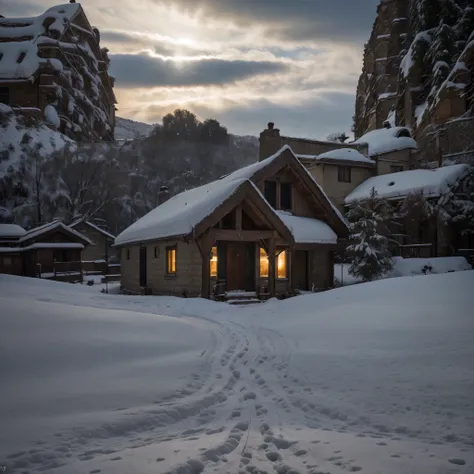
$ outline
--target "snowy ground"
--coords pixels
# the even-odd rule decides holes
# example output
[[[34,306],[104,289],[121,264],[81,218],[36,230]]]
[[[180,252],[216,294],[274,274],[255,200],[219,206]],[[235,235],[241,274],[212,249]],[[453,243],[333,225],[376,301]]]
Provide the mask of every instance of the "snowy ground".
[[[373,474],[450,474],[474,472],[474,316],[474,271],[396,278],[247,307],[232,307],[223,303],[162,297],[137,297],[100,294],[98,288],[0,275],[0,371],[3,380],[0,395],[0,463],[13,473],[51,472],[56,474],[169,473],[176,474],[257,472],[299,474],[358,472]]]
[[[437,274],[458,271],[471,270],[472,268],[465,257],[459,256],[454,257],[417,258],[411,258],[393,257],[393,266],[392,270],[381,278],[389,278],[429,274]],[[334,281],[337,286],[348,286],[363,281],[349,274],[350,263],[334,264]]]

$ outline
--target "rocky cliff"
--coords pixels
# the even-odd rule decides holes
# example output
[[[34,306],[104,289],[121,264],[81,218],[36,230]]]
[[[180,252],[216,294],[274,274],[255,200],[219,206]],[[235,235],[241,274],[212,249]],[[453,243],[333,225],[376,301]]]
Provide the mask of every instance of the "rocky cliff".
[[[400,125],[411,127],[422,149],[421,155],[430,155],[430,160],[442,154],[447,159],[454,156],[461,157],[474,150],[474,7],[471,0],[382,0],[377,9],[377,15],[369,41],[365,44],[363,70],[358,83],[354,129],[356,138],[373,129],[383,127],[387,121],[391,126]]]

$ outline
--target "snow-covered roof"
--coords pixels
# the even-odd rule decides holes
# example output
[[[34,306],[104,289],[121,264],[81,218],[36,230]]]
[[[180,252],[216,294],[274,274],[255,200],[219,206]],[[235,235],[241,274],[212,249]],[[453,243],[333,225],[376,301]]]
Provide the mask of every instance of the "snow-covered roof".
[[[103,229],[97,226],[91,222],[89,221],[83,220],[79,220],[69,225],[70,229],[82,223],[86,224],[87,225],[93,229],[101,233],[107,237],[111,239],[115,239],[115,236]]]
[[[84,245],[79,243],[61,242],[48,242],[44,243],[38,242],[40,243],[35,243],[28,246],[22,247],[0,247],[0,253],[14,253],[26,251],[36,249],[83,249]]]
[[[370,178],[361,184],[350,193],[345,199],[345,203],[348,204],[369,198],[371,190],[374,187],[379,197],[386,198],[401,198],[414,193],[422,193],[426,197],[439,197],[449,190],[449,187],[455,184],[461,179],[469,173],[469,166],[465,164],[458,164],[430,170],[426,169],[411,170],[388,174]]]
[[[374,130],[367,133],[352,143],[355,144],[368,144],[369,150],[368,149],[369,156],[372,156],[404,149],[416,149],[417,147],[416,141],[412,138],[409,130],[405,127],[393,127]],[[405,136],[409,134],[411,136]]]
[[[358,150],[350,148],[341,148],[333,150],[317,155],[305,155],[299,154],[295,156],[300,159],[309,159],[317,161],[330,161],[334,160],[341,161],[349,161],[370,164],[375,165],[375,162],[358,151]]]
[[[67,226],[60,221],[54,221],[32,229],[25,233],[20,239],[20,243],[31,240],[32,239],[51,231],[55,229],[61,229],[72,234],[78,238],[86,242],[91,245],[93,245],[92,241],[82,234],[68,226]]]
[[[338,237],[328,224],[320,220],[312,218],[295,216],[288,212],[284,211],[276,211],[278,216],[293,235],[295,243],[335,244],[337,243]]]
[[[186,235],[191,233],[196,225],[209,215],[220,205],[237,191],[247,179],[229,180],[224,179],[181,193],[171,198],[138,220],[116,237],[114,244],[118,245],[167,237]]]
[[[13,224],[0,223],[0,238],[6,238],[4,237],[13,238],[18,238],[26,234],[26,230],[20,226]]]
[[[115,245],[121,245],[136,242],[175,236],[187,235],[191,233],[196,225],[209,215],[220,205],[237,191],[239,187],[257,172],[269,164],[284,151],[289,147],[284,146],[280,151],[264,160],[247,166],[208,184],[183,192],[171,198],[138,220],[115,238]]]
[[[289,146],[285,145],[275,154],[263,160],[247,166],[208,184],[181,193],[171,198],[138,220],[115,238],[115,245],[121,245],[157,239],[191,234],[196,226],[206,217],[210,215],[215,209],[235,193],[246,183],[250,183],[266,204],[270,210],[274,211],[251,180],[257,173],[268,166],[285,151],[289,151],[295,156]],[[342,223],[345,224],[345,220],[324,193],[319,185],[301,163],[295,159],[295,163],[308,175],[318,188]]]

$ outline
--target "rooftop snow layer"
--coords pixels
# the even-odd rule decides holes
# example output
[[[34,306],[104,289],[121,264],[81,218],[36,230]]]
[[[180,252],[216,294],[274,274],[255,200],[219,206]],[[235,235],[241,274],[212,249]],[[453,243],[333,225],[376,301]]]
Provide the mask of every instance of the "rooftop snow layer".
[[[310,159],[318,161],[329,160],[334,160],[349,161],[365,163],[375,164],[375,162],[369,158],[360,153],[358,150],[349,148],[340,148],[323,153],[319,155],[297,155],[296,154],[297,158],[306,159]]]
[[[0,223],[0,237],[20,237],[26,234],[26,230],[23,228],[15,224],[10,224]]]
[[[73,19],[80,7],[80,3],[71,3],[54,6],[50,8],[40,15],[35,17],[15,18],[0,18],[0,38],[12,39],[17,38],[24,38],[28,37],[33,40],[48,32],[45,26],[45,19],[53,19],[53,23],[49,24],[48,28],[62,33],[65,24]]]
[[[352,143],[355,144],[361,144],[366,143],[369,147],[369,156],[376,155],[409,148],[416,149],[417,147],[416,141],[413,138],[405,136],[399,136],[399,135],[410,131],[404,127],[392,127],[390,128],[384,128],[371,131],[367,133]]]
[[[292,234],[296,243],[334,244],[337,244],[337,235],[328,224],[320,220],[311,218],[295,216],[285,211],[277,211],[277,214]]]
[[[468,174],[469,170],[469,166],[465,164],[459,164],[430,170],[423,169],[404,171],[370,178],[361,184],[348,195],[345,200],[346,205],[358,201],[368,199],[372,188],[374,187],[379,197],[386,198],[395,198],[404,197],[410,194],[417,193],[422,193],[426,197],[438,197],[444,194],[454,184]]]
[[[192,232],[193,228],[206,217],[212,213],[219,205],[237,191],[240,186],[257,172],[269,164],[285,150],[290,147],[285,146],[274,155],[266,159],[247,166],[208,184],[181,193],[171,198],[138,220],[115,238],[116,245],[174,236],[186,235]]]
[[[115,245],[121,245],[136,242],[190,234],[196,225],[209,215],[223,202],[236,192],[243,183],[248,181],[254,186],[250,179],[259,171],[267,166],[287,149],[295,156],[289,146],[285,145],[278,152],[264,160],[249,165],[208,184],[181,193],[171,198],[138,220],[115,238]],[[340,213],[327,197],[319,185],[304,167],[296,160],[298,164],[310,177],[326,198],[341,221],[345,224],[346,222]],[[256,191],[260,194],[265,202],[265,198],[255,186]]]
[[[214,211],[220,204],[234,194],[243,183],[247,181],[246,179],[229,180],[223,179],[181,193],[171,198],[138,220],[116,237],[115,244],[120,245],[135,242],[190,234],[195,226]]]
[[[89,226],[93,229],[101,233],[107,237],[111,239],[115,239],[115,236],[103,229],[97,226],[91,222],[89,221],[88,221],[79,220],[69,225],[70,228],[72,228],[79,224],[84,222],[85,224]]]
[[[84,241],[88,242],[90,244],[94,243],[84,235],[61,222],[62,221],[54,221],[49,223],[48,223],[32,229],[26,232],[20,239],[20,243],[27,241],[33,238],[37,237],[54,229],[63,229],[79,238]]]

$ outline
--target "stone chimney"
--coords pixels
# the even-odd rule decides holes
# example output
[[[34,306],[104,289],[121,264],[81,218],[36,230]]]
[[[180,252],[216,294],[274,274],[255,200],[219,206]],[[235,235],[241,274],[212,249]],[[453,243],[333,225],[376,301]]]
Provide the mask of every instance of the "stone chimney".
[[[169,198],[169,190],[167,186],[161,186],[158,195],[158,204],[160,205],[167,201]]]
[[[259,143],[260,141],[259,159],[260,161],[264,159],[273,154],[281,148],[280,130],[274,127],[275,126],[274,122],[269,122],[266,129],[260,133]]]

